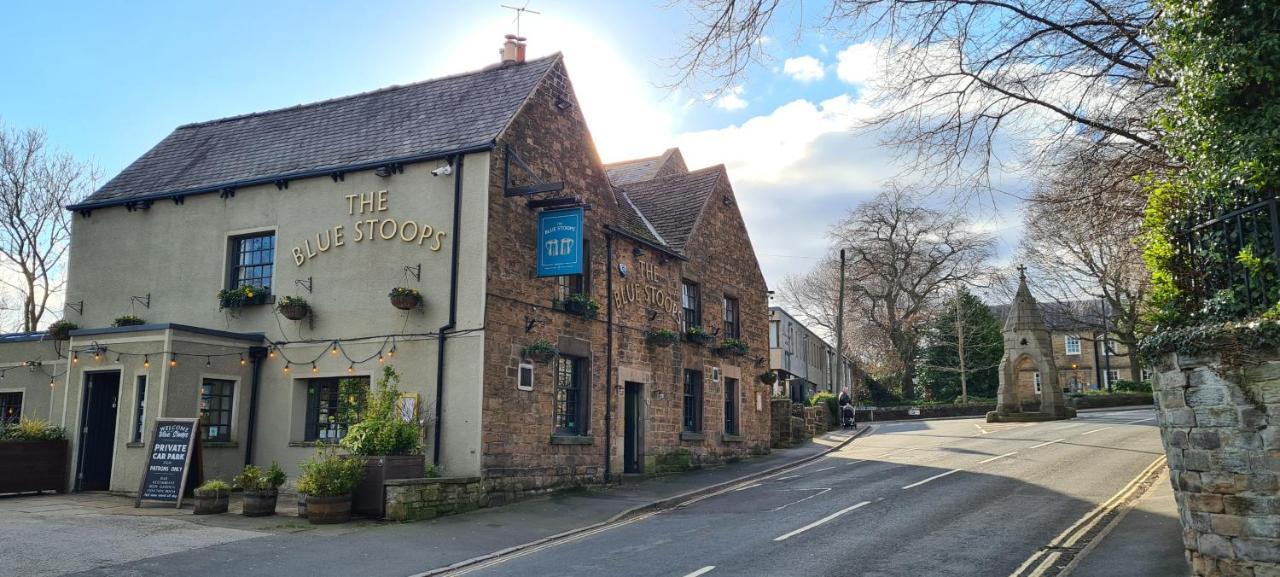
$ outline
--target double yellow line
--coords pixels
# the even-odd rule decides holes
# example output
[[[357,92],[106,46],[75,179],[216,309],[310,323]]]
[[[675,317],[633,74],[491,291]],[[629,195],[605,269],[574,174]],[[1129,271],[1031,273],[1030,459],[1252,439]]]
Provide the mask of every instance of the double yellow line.
[[[1032,555],[1013,572],[1009,577],[1042,577],[1050,574],[1064,555],[1064,550],[1077,547],[1087,535],[1113,511],[1127,503],[1139,490],[1144,488],[1143,483],[1154,475],[1166,462],[1166,457],[1161,455],[1112,497],[1089,512]]]

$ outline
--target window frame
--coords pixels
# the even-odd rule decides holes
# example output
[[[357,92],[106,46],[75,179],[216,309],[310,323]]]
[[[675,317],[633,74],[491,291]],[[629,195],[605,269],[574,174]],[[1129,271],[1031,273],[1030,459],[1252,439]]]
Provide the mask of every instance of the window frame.
[[[703,326],[702,321],[702,303],[700,287],[698,283],[682,278],[681,283],[682,329],[685,331],[694,326]]]
[[[701,433],[703,429],[703,424],[705,392],[705,382],[702,371],[691,369],[684,369],[682,404],[682,432]]]
[[[148,374],[139,374],[135,376],[133,403],[134,412],[131,424],[130,442],[135,443],[141,443],[145,442],[145,415],[146,394],[148,383]]]
[[[738,436],[740,432],[739,414],[741,402],[740,401],[740,393],[739,380],[734,378],[724,377],[724,434],[730,436]]]
[[[554,375],[553,408],[553,434],[559,436],[584,436],[588,434],[588,407],[589,377],[588,362],[586,358],[567,355],[557,357],[553,366]]]
[[[780,321],[774,320],[770,320],[769,339],[769,347],[772,349],[780,348]]]
[[[1064,350],[1066,355],[1073,356],[1079,356],[1081,353],[1081,338],[1077,335],[1065,335],[1064,340]]]
[[[1034,388],[1034,392],[1038,395],[1042,393],[1042,377],[1040,371],[1035,371],[1033,377]]]
[[[741,339],[740,309],[740,302],[738,298],[727,295],[722,295],[723,318],[723,330],[725,338]]]
[[[198,405],[200,438],[202,442],[217,443],[232,442],[232,430],[234,426],[237,380],[222,377],[204,376],[201,380],[199,401]],[[209,435],[211,423],[205,416],[212,411],[205,405],[207,398],[227,399],[228,407],[211,409],[221,415],[225,414],[225,423],[220,421],[215,426],[220,428],[217,435]],[[211,395],[206,393],[204,388],[212,382],[229,386],[229,393]],[[221,430],[225,426],[225,433]]]
[[[336,376],[305,379],[301,380],[306,388],[303,437],[304,442],[317,442],[332,443],[340,441],[345,435],[352,424],[338,419],[333,415],[340,415],[344,408],[341,393],[341,382],[349,379],[362,381],[367,395],[372,380],[367,376]],[[326,393],[326,410],[324,414],[330,417],[323,425],[323,431],[339,431],[336,435],[321,436],[322,426],[320,419],[321,412],[319,404],[322,398],[320,388],[332,386],[332,390]]]
[[[12,424],[20,422],[22,417],[25,400],[25,390],[21,389],[0,389],[0,399],[3,399],[10,395],[16,395],[18,400],[16,405],[6,402],[0,402],[0,423],[8,423]],[[12,416],[6,416],[5,412],[10,408],[16,406],[16,410]]]
[[[225,288],[229,290],[235,289],[241,286],[264,287],[270,292],[274,285],[274,276],[278,243],[276,229],[269,229],[229,235],[227,239],[227,250],[225,280]],[[267,237],[271,238],[271,247],[267,249],[257,249],[246,251],[242,249],[242,242]],[[243,264],[241,260],[243,255],[251,252],[270,255],[270,262],[265,263]],[[250,277],[242,276],[241,271],[248,268],[254,268],[266,266],[266,277],[259,275]],[[247,279],[265,280],[265,284],[255,284],[242,282]]]

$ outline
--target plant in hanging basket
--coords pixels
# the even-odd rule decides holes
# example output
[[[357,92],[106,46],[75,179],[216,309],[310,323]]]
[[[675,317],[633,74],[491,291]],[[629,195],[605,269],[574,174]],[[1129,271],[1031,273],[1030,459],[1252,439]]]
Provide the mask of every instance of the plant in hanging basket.
[[[411,310],[419,306],[422,301],[422,297],[421,292],[417,289],[405,287],[395,287],[390,291],[389,296],[392,305],[398,309],[403,310]]]
[[[745,356],[749,351],[749,346],[743,341],[736,338],[727,338],[721,341],[718,351],[722,356]]]
[[[136,326],[145,324],[145,320],[135,315],[125,315],[115,319],[113,322],[113,326],[117,327]]]
[[[645,337],[648,344],[660,347],[668,347],[674,344],[678,340],[678,336],[675,332],[665,329],[651,330],[646,332]]]
[[[778,375],[772,371],[766,371],[758,376],[759,381],[763,384],[771,386],[776,383],[778,379]]]
[[[576,293],[568,296],[563,303],[564,308],[569,313],[578,315],[588,319],[594,319],[598,315],[599,309],[599,304],[586,294],[580,293]]]
[[[304,298],[293,296],[284,296],[277,305],[277,308],[285,318],[296,321],[304,318],[309,314],[310,310],[309,304]]]
[[[527,345],[522,352],[522,357],[543,363],[549,362],[558,356],[559,352],[553,343],[545,339],[538,339]]]
[[[271,293],[268,287],[249,286],[245,285],[231,289],[224,289],[218,292],[219,310],[230,309],[238,309],[242,307],[266,303]]]
[[[59,320],[51,324],[47,329],[47,333],[52,339],[59,340],[66,340],[69,336],[69,332],[79,328],[77,324],[63,320]]]
[[[696,345],[704,346],[712,342],[713,338],[711,334],[706,331],[702,326],[695,325],[687,328],[684,332],[684,337],[686,341]]]

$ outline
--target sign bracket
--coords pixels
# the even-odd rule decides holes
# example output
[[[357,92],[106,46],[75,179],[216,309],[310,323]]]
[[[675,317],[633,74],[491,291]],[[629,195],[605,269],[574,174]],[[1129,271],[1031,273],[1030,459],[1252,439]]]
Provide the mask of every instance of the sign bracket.
[[[564,181],[546,182],[536,175],[532,169],[524,162],[516,151],[508,144],[504,144],[503,166],[504,180],[504,197],[510,197],[529,196],[539,194],[564,191]],[[514,160],[517,167],[533,178],[535,182],[531,185],[513,186],[511,164]]]

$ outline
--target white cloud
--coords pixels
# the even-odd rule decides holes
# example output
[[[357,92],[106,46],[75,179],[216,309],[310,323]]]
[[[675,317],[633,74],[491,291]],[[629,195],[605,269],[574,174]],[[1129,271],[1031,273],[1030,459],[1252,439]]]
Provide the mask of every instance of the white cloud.
[[[739,96],[744,92],[744,87],[740,85],[731,88],[714,101],[714,106],[729,111],[739,110],[747,107],[748,102]]]
[[[851,84],[866,84],[877,75],[879,68],[877,64],[877,47],[869,42],[851,45],[837,54],[837,76],[842,80]]]
[[[823,79],[825,75],[825,71],[821,62],[815,57],[806,55],[794,58],[789,58],[784,62],[783,71],[796,80],[802,82],[810,82]]]

